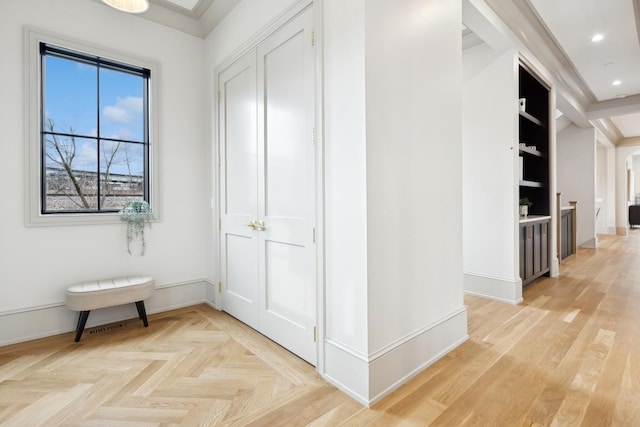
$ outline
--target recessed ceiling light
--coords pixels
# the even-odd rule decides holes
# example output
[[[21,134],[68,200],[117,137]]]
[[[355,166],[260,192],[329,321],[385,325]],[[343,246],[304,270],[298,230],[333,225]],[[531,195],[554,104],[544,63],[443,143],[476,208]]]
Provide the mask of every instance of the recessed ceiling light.
[[[598,42],[604,39],[604,36],[601,34],[596,34],[591,38],[592,42]]]
[[[616,80],[614,81],[613,81],[612,85],[617,86],[621,84],[622,82],[620,80]]]

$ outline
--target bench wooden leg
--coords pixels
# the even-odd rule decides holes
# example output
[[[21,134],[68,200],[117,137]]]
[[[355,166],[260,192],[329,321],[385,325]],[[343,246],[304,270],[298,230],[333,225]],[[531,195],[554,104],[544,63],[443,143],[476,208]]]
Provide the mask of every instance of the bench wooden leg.
[[[135,303],[139,316],[140,319],[143,320],[144,327],[148,327],[148,321],[144,304],[144,301],[138,301]]]
[[[90,311],[88,310],[86,311],[81,311],[79,314],[76,331],[75,342],[79,342],[83,333],[86,324]]]

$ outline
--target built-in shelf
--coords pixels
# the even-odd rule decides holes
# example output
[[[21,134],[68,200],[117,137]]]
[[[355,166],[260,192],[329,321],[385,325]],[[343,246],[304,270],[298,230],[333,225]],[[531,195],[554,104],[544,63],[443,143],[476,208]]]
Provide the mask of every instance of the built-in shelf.
[[[538,150],[530,147],[526,147],[520,146],[519,149],[520,153],[528,154],[539,157],[545,157],[545,154]]]
[[[530,114],[525,111],[520,110],[519,112],[520,116],[524,117],[525,118],[531,122],[541,127],[546,127],[540,120]]]
[[[540,182],[525,180],[521,180],[520,179],[519,184],[521,187],[538,188],[543,188],[544,186],[544,184]]]
[[[526,111],[519,111],[519,158],[520,168],[519,197],[528,199],[531,204],[528,210],[530,215],[526,218],[520,217],[520,274],[523,285],[528,285],[539,277],[549,273],[551,248],[549,228],[551,221],[550,196],[551,179],[550,174],[550,138],[548,125],[551,121],[549,98],[549,88],[540,81],[537,76],[521,65],[519,69],[519,98],[526,100]]]

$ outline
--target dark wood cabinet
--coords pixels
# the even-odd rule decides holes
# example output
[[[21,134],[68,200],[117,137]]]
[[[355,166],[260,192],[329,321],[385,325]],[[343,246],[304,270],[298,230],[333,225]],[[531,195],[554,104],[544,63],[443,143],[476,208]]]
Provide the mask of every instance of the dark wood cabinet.
[[[574,209],[562,209],[560,220],[560,259],[562,260],[572,255],[573,253],[573,240],[574,236],[573,223]]]
[[[550,221],[550,217],[544,217],[537,219],[520,222],[520,273],[523,285],[524,286],[543,275],[548,273],[550,269],[549,259],[550,247],[550,236],[549,231]]]
[[[628,218],[630,227],[637,226],[635,225],[640,225],[640,205],[630,205],[628,209]]]

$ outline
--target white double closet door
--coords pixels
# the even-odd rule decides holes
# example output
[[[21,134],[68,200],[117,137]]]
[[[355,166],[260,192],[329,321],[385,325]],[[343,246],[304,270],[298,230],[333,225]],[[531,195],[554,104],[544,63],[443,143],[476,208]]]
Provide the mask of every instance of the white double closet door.
[[[316,194],[315,145],[312,137],[314,126],[314,51],[312,40],[313,13],[310,7],[272,34],[255,48],[218,74],[220,150],[220,190],[222,309],[314,365],[316,361],[315,327],[316,317],[316,261],[315,236]]]

